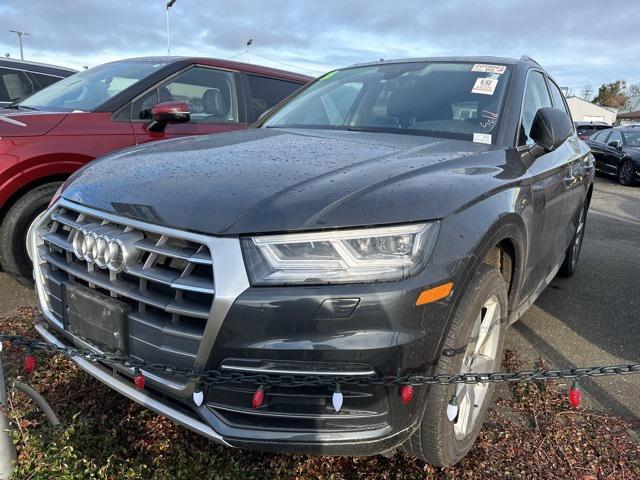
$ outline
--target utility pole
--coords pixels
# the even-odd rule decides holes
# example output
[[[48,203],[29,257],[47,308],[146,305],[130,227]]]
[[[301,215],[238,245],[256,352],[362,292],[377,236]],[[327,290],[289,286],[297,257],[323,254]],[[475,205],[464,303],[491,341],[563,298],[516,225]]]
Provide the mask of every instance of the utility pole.
[[[171,56],[170,43],[170,30],[169,11],[171,7],[175,4],[176,0],[169,0],[166,4],[166,26],[167,48],[167,55]]]
[[[15,33],[18,35],[19,40],[20,52],[20,56],[21,60],[24,60],[23,49],[23,44],[22,37],[25,35],[31,35],[28,33],[15,30],[10,30],[10,32]]]

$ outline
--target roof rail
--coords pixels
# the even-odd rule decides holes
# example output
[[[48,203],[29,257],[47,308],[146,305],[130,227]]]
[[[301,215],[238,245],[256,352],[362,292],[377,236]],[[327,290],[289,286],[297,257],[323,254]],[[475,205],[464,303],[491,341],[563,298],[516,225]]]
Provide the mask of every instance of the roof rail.
[[[534,63],[539,66],[541,65],[535,60],[531,57],[527,55],[522,55],[520,59],[522,61],[530,61]]]

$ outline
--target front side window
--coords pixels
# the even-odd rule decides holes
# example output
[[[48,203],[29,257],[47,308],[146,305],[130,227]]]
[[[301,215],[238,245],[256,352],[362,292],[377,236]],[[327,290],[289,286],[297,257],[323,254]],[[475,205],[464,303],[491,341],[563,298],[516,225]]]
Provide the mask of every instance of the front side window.
[[[263,126],[267,128],[318,128],[346,130],[361,130],[418,135],[441,136],[471,140],[478,133],[490,135],[497,130],[511,73],[511,66],[445,62],[409,62],[357,67],[330,72],[287,102]]]
[[[559,87],[552,81],[550,81],[549,84],[553,101],[554,107],[563,111],[571,118],[570,113],[567,108],[564,100],[564,96],[561,91]]]
[[[518,146],[529,145],[534,143],[530,136],[532,125],[538,110],[544,107],[552,107],[551,99],[546,84],[543,74],[537,71],[531,71],[527,79],[521,117]]]
[[[33,109],[47,111],[93,111],[101,105],[128,87],[157,71],[166,64],[161,62],[147,62],[121,61],[102,65],[73,75],[51,85],[20,102],[21,106]]]
[[[249,106],[249,120],[254,121],[258,119],[261,114],[273,107],[301,87],[299,83],[254,75],[247,75],[250,93]]]
[[[137,120],[147,120],[151,118],[151,108],[158,103],[170,101],[177,101],[186,102],[189,106],[191,123],[226,123],[238,121],[238,115],[237,98],[234,75],[233,73],[205,67],[194,67],[178,75],[172,79],[155,88],[134,102],[132,109],[132,119]]]
[[[25,97],[32,93],[34,91],[34,87],[31,81],[24,72],[17,70],[0,68],[0,101],[5,102],[13,102]]]

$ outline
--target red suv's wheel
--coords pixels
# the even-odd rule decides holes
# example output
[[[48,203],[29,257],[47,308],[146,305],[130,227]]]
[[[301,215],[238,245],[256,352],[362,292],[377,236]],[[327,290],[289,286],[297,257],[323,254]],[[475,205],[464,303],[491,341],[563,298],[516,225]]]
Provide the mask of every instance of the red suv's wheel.
[[[0,226],[0,265],[5,272],[15,277],[21,284],[29,286],[33,284],[32,265],[27,253],[26,244],[26,237],[29,227],[35,218],[45,209],[61,183],[54,182],[38,186],[29,191],[17,200],[8,210]]]

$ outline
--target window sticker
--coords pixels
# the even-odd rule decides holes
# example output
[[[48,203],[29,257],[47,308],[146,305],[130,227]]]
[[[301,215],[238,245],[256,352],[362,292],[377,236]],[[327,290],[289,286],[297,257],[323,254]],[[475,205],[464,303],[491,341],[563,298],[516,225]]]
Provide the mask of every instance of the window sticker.
[[[475,83],[473,88],[471,92],[475,94],[492,95],[494,94],[496,88],[498,83],[498,79],[488,78],[478,78]]]
[[[492,136],[491,134],[479,133],[474,133],[473,136],[473,143],[491,144],[492,142]]]
[[[502,74],[506,72],[506,66],[495,65],[487,64],[475,64],[470,71],[474,72],[478,72],[489,73]]]

